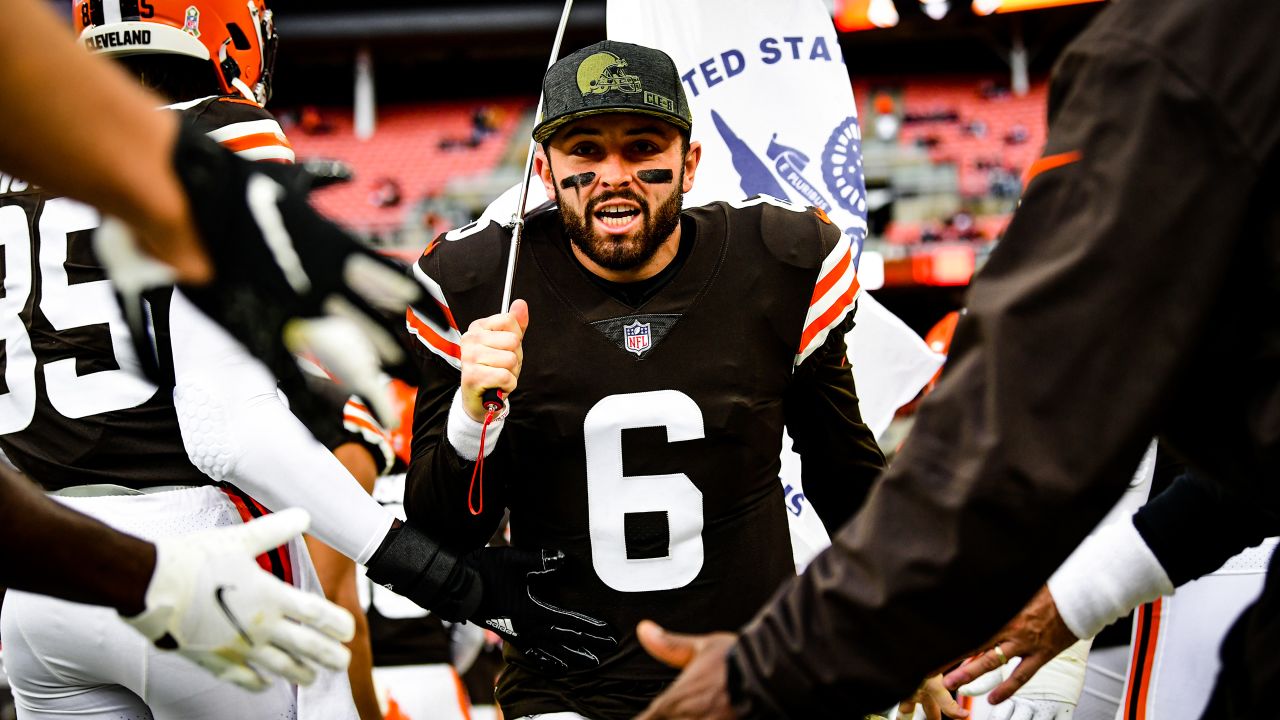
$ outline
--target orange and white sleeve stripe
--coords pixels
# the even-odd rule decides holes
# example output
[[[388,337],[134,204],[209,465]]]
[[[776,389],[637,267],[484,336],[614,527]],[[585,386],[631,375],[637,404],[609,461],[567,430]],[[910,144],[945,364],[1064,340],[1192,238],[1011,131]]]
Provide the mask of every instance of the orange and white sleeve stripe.
[[[824,344],[831,330],[842,323],[852,309],[860,287],[856,275],[852,243],[848,235],[843,235],[822,263],[806,317],[794,366],[798,366],[816,350]]]
[[[410,306],[406,314],[407,327],[410,334],[418,338],[427,349],[443,359],[456,369],[461,370],[460,350],[461,334],[440,286],[423,271],[420,265],[415,264],[413,270],[416,277],[427,289],[434,307],[415,308]]]
[[[378,448],[382,455],[382,461],[378,466],[384,470],[391,467],[395,459],[395,455],[389,434],[376,420],[365,403],[353,394],[347,401],[343,410],[343,425],[350,432],[358,434],[369,444]]]
[[[273,119],[260,119],[229,124],[207,133],[209,137],[246,160],[291,163],[295,162],[295,154],[279,123]]]

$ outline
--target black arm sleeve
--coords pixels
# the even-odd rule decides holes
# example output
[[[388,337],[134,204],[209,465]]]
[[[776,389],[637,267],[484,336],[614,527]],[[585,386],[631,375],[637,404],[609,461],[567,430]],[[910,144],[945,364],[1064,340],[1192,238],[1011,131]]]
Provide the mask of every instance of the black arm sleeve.
[[[449,548],[460,551],[483,547],[503,519],[506,497],[503,479],[508,464],[501,439],[493,452],[485,459],[482,477],[476,477],[476,493],[469,504],[468,496],[476,463],[474,458],[463,458],[449,442],[446,431],[450,406],[459,385],[459,372],[430,353],[419,352],[421,376],[415,407],[411,458],[406,480],[405,509],[407,518]],[[473,514],[470,507],[483,507],[482,513]]]
[[[1176,587],[1218,569],[1229,559],[1245,549],[1259,544],[1268,537],[1280,535],[1280,518],[1263,508],[1261,504],[1196,472],[1188,470],[1174,480],[1170,487],[1138,510],[1133,519],[1135,526]]]
[[[885,466],[884,456],[868,426],[862,421],[856,390],[846,351],[844,337],[853,325],[851,312],[850,320],[832,331],[827,343],[798,368],[784,399],[785,421],[796,451],[802,457],[802,479],[805,495],[810,500],[828,532],[833,533],[853,516],[861,506],[873,482]]]

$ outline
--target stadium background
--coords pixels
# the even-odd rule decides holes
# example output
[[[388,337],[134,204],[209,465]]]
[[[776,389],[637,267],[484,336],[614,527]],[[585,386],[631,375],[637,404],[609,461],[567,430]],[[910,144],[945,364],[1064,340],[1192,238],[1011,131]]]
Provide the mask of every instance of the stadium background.
[[[313,194],[315,205],[378,247],[410,259],[437,233],[470,222],[497,194],[519,181],[540,85],[563,4],[547,0],[270,0],[280,38],[270,110],[280,118],[299,158],[346,179]],[[971,275],[984,262],[1017,202],[1023,171],[1038,155],[1044,141],[1048,74],[1061,51],[1107,4],[1106,0],[821,0],[833,13],[861,119],[871,227],[867,248],[885,256],[885,284],[872,294],[922,335],[960,303]],[[605,0],[576,0],[568,23],[563,53],[605,38]],[[895,9],[898,21],[890,28],[867,23],[867,6]],[[49,0],[69,20],[70,2]]]
[[[539,88],[562,5],[557,1],[371,0],[356,5],[335,0],[278,0],[273,5],[281,38],[272,110],[283,119],[300,159],[338,159],[353,171],[352,181],[316,192],[316,204],[378,245],[414,254],[436,232],[465,223],[520,176]],[[839,33],[862,121],[872,226],[868,247],[885,255],[885,286],[873,294],[921,334],[961,302],[963,288],[999,237],[1020,190],[1022,173],[1043,145],[1047,76],[1059,52],[1106,3],[1071,0],[1036,0],[1047,8],[979,16],[966,0],[895,0],[899,22],[893,27]],[[605,38],[605,0],[575,1],[563,45],[567,51]],[[358,93],[372,92],[376,118],[371,136],[357,138],[354,107]],[[826,0],[839,22],[865,11],[867,0]],[[1027,94],[1019,95],[1012,86],[1019,47],[1026,67]],[[935,8],[946,8],[940,20],[926,14]],[[371,79],[357,91],[357,76]]]

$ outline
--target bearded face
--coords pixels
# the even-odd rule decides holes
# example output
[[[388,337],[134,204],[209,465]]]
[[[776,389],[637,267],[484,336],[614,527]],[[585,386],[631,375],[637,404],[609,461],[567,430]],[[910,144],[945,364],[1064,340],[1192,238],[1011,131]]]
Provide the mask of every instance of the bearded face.
[[[582,213],[564,199],[557,183],[556,194],[566,233],[571,243],[587,258],[601,267],[616,271],[626,271],[638,268],[648,262],[677,227],[684,195],[679,184],[672,183],[672,190],[656,209],[640,194],[628,188],[614,191],[606,191],[588,201]],[[610,232],[609,228],[634,224],[637,215],[639,224],[627,233]]]

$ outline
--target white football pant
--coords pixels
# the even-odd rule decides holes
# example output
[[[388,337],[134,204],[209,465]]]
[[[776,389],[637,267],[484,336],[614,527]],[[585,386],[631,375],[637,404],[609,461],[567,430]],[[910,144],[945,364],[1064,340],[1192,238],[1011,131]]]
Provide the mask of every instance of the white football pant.
[[[19,719],[42,720],[74,716],[82,720],[353,720],[357,718],[346,673],[320,669],[314,685],[300,689],[279,678],[266,690],[258,694],[216,679],[208,672],[180,655],[159,650],[124,622],[113,609],[68,602],[34,594],[11,591],[6,596],[0,621],[0,637]],[[115,528],[148,540],[244,522],[235,502],[217,487],[207,486],[138,495],[54,498]],[[319,583],[302,539],[293,539],[283,560],[291,564],[294,586],[320,594]]]

